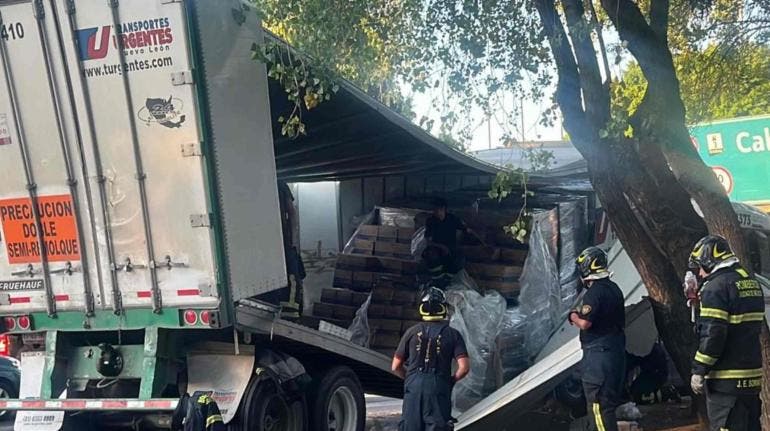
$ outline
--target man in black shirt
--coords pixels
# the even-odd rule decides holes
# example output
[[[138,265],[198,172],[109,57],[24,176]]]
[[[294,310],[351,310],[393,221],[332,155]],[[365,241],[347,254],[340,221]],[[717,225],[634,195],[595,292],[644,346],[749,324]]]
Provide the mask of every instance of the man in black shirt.
[[[625,374],[625,310],[623,293],[616,284],[609,279],[608,262],[607,255],[597,247],[589,247],[580,254],[576,261],[582,280],[587,289],[582,299],[581,305],[569,313],[569,322],[581,328],[580,337],[583,351],[582,376],[584,390],[588,404],[589,414],[594,430],[603,431],[618,431],[615,410],[620,403]]]
[[[463,268],[463,263],[457,248],[457,231],[465,233],[474,234],[459,217],[447,211],[447,204],[445,200],[439,198],[434,201],[433,208],[433,214],[426,220],[425,229],[425,238],[429,241],[426,248],[437,248],[445,258],[447,268],[446,272],[456,273]]]
[[[393,372],[405,379],[402,419],[400,425],[400,431],[443,431],[452,429],[451,404],[451,394],[453,385],[466,376],[469,371],[470,364],[464,340],[458,331],[450,327],[447,319],[447,307],[445,295],[440,289],[431,287],[422,298],[419,311],[424,322],[416,325],[407,330],[402,338],[393,358],[392,367]],[[458,362],[457,370],[452,374],[452,359]]]

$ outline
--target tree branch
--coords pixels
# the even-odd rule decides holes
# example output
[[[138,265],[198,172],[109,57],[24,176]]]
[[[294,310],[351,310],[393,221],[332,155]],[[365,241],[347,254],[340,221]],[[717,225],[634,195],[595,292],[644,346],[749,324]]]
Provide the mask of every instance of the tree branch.
[[[584,17],[585,11],[581,0],[562,0],[568,30],[574,49],[584,96],[588,119],[596,129],[600,129],[605,127],[610,118],[610,101],[608,89],[603,86],[597,56],[591,39],[590,26]]]
[[[569,132],[578,146],[582,143],[587,143],[593,140],[593,136],[586,122],[586,113],[583,108],[580,77],[577,64],[568,38],[555,7],[554,0],[535,0],[534,3],[543,24],[543,28],[554,58],[558,73],[558,80],[556,94],[556,98],[563,112],[565,127]],[[591,151],[585,145],[580,151]]]
[[[669,16],[670,0],[652,0],[650,7],[650,26],[653,31],[666,45],[668,41],[667,35]]]
[[[595,0],[586,0],[586,4],[588,8],[591,18],[591,22],[596,32],[600,51],[602,56],[603,64],[605,75],[605,86],[609,88],[612,79],[611,76],[611,71],[607,54],[606,45],[603,38],[602,27],[599,22],[593,2]]]

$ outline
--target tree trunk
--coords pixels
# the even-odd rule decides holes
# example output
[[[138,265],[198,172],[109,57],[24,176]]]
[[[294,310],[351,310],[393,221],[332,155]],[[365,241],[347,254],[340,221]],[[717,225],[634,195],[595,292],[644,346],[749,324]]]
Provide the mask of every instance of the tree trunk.
[[[763,367],[763,381],[761,395],[763,405],[761,421],[762,426],[762,430],[770,430],[770,383],[770,367],[767,366],[770,364],[770,330],[768,330],[767,322],[764,323],[760,340],[762,348],[763,362],[765,364]]]

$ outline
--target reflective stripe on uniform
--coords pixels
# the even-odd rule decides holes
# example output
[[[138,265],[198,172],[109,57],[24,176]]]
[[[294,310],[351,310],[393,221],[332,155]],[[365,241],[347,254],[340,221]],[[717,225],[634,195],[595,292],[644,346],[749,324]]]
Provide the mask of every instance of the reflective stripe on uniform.
[[[593,403],[593,411],[595,418],[595,420],[598,431],[605,431],[605,428],[601,414],[601,411],[599,403]]]
[[[216,414],[218,415],[213,415],[209,416],[206,420],[206,427],[208,427],[217,422],[223,422],[223,420],[222,415]]]
[[[749,277],[749,275],[746,270],[745,270],[742,268],[737,268],[736,271],[738,274],[745,278]]]
[[[756,369],[728,370],[715,370],[711,372],[705,377],[711,379],[744,379],[757,378],[762,376],[762,368]]]
[[[705,307],[700,309],[700,317],[708,317],[720,319],[725,321],[729,320],[729,313],[723,310],[714,308],[707,308]]]
[[[694,359],[699,362],[708,365],[714,365],[717,361],[719,359],[702,353],[699,351],[697,351]]]
[[[760,312],[751,312],[753,313],[748,313],[736,315],[729,315],[729,323],[734,324],[739,324],[745,322],[760,321],[764,321],[764,313]]]

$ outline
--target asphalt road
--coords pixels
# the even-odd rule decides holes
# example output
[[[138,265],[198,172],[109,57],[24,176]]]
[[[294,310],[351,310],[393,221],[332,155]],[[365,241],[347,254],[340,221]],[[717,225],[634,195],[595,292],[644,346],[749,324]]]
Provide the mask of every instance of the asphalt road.
[[[366,400],[367,416],[366,431],[397,431],[401,413],[402,404],[401,400],[369,395],[367,395]]]

